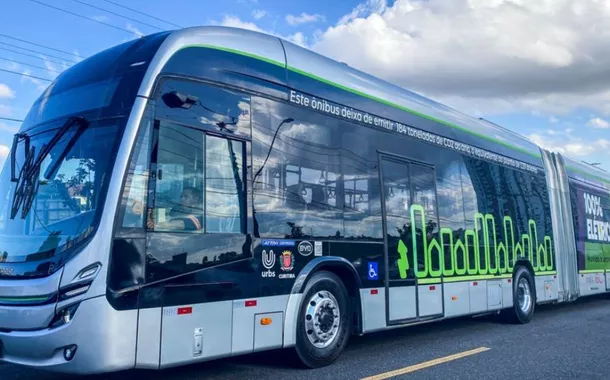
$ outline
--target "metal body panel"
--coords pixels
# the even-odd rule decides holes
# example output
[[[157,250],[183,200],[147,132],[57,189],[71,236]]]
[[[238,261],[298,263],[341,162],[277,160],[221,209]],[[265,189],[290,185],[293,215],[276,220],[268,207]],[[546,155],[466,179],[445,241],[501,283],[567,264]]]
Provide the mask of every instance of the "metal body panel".
[[[473,314],[488,311],[487,300],[487,281],[473,281],[469,283],[470,305],[470,312]]]
[[[554,275],[549,275],[545,276],[536,276],[535,280],[536,286],[536,299],[537,303],[546,303],[556,301],[560,301],[559,296],[559,282]]]
[[[281,348],[283,344],[283,312],[277,312],[273,313],[257,314],[253,317],[254,330],[254,352],[274,349]],[[265,325],[261,322],[263,318],[271,319],[271,324]]]
[[[138,95],[146,97],[150,96],[154,83],[162,69],[172,56],[181,49],[190,45],[210,45],[222,48],[226,50],[233,50],[264,58],[269,61],[285,66],[285,54],[279,39],[265,34],[233,28],[221,27],[193,27],[171,33],[163,43],[152,61],[139,89]]]
[[[502,282],[502,307],[504,308],[508,308],[512,307],[514,302],[513,283],[512,279],[504,279]]]
[[[147,369],[158,369],[160,364],[161,329],[162,313],[162,308],[153,308],[139,310],[138,321],[137,349],[136,356],[136,368]]]
[[[393,287],[389,288],[389,295],[388,299],[389,305],[389,321],[395,321],[416,318],[417,314],[416,287],[412,286],[405,287]]]
[[[34,331],[17,331],[9,333],[0,332],[0,339],[3,343],[4,349],[2,360],[12,363],[36,367],[50,371],[78,374],[92,374],[129,369],[134,367],[135,361],[137,318],[137,310],[120,312],[112,309],[104,297],[98,297],[82,302],[70,323],[56,329],[49,329]],[[73,344],[79,346],[73,361],[66,362],[63,356],[63,347]],[[103,321],[103,326],[92,325],[93,321]]]
[[[0,280],[0,298],[27,297],[49,295],[56,293],[58,289],[62,276],[64,270],[60,270],[49,276],[44,278],[30,279],[25,280],[13,279],[6,281]]]
[[[569,256],[570,252],[569,241],[565,238],[568,234],[572,233],[571,226],[566,226],[563,216],[564,206],[562,199],[563,196],[561,188],[558,170],[553,161],[552,153],[542,150],[543,159],[545,170],[551,210],[551,217],[554,240],[553,245],[556,271],[559,279],[558,283],[559,301],[564,302],[571,300],[573,292],[570,285],[570,276],[573,275],[569,266],[570,261]]]
[[[236,355],[248,353],[252,352],[255,347],[255,341],[256,331],[258,326],[255,318],[256,314],[281,312],[281,319],[276,316],[273,317],[273,328],[279,327],[282,333],[284,323],[283,316],[287,306],[289,297],[287,294],[281,296],[265,297],[256,299],[256,305],[248,307],[245,304],[247,300],[235,300],[233,304],[232,329],[232,337],[231,354]],[[280,340],[280,347],[282,342]]]
[[[297,319],[299,315],[299,309],[302,301],[303,295],[302,293],[290,294],[286,308],[284,326],[284,340],[283,347],[285,348],[294,346],[296,343]]]
[[[50,303],[40,306],[19,306],[15,307],[9,306],[0,306],[0,314],[1,328],[9,330],[34,330],[48,327],[55,315],[56,305],[55,303]]]
[[[180,307],[173,307],[163,308],[160,367],[163,368],[228,356],[231,354],[233,305],[233,301],[223,301],[196,305],[185,307],[190,309],[190,313],[182,314]],[[199,330],[202,337],[201,353],[194,353],[195,336]]]
[[[363,333],[367,333],[384,329],[386,326],[385,287],[375,288],[360,289],[360,294],[362,314],[362,325]]]
[[[444,292],[445,314],[447,318],[466,315],[470,314],[470,299],[469,282],[453,282],[444,284]]]
[[[602,272],[597,273],[583,273],[579,275],[580,296],[586,296],[603,293],[607,290],[606,279],[606,275]]]
[[[442,284],[436,285],[418,285],[418,301],[419,317],[424,317],[442,314],[443,312],[443,297]]]
[[[563,299],[569,301],[575,300],[580,293],[579,285],[580,281],[578,277],[578,257],[576,247],[576,232],[574,228],[569,185],[569,180],[564,160],[562,156],[557,154],[553,154],[553,159],[556,169],[560,195],[561,211],[561,220],[557,222],[562,226],[563,232],[559,235],[555,235],[555,239],[562,239],[562,250],[556,253],[557,260],[558,276],[560,272],[564,275],[559,276],[562,286],[564,292]],[[561,263],[561,270],[559,265]]]
[[[488,310],[495,310],[503,308],[502,298],[503,294],[502,289],[502,281],[487,281],[487,306]]]

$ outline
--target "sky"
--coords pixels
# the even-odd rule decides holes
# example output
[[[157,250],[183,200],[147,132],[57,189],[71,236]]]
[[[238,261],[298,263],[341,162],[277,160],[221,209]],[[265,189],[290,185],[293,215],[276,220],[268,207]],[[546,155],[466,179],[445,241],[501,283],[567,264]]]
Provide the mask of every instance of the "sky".
[[[589,163],[598,163],[601,168],[610,171],[610,43],[610,0],[338,0],[171,0],[22,0],[3,3],[0,7],[0,117],[23,119],[32,104],[48,84],[40,79],[2,72],[8,70],[51,80],[72,63],[125,41],[162,30],[204,25],[225,25],[260,31],[278,36],[457,109],[469,115],[484,118],[519,133],[546,148]],[[4,161],[19,123],[0,119],[0,163]],[[53,50],[17,41],[14,37],[62,51]],[[117,3],[155,17],[149,17],[116,5]],[[69,14],[43,4],[74,13]]]

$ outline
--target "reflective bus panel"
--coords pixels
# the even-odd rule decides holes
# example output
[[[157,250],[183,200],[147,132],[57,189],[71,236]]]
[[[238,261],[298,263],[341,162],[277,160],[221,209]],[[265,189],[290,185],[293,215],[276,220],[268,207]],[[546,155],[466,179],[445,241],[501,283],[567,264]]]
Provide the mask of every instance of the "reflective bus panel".
[[[154,35],[110,49],[86,60],[63,73],[35,104],[22,126],[0,178],[0,244],[0,359],[64,373],[100,373],[133,368],[156,369],[279,348],[291,350],[304,365],[313,368],[333,364],[352,335],[466,315],[492,313],[516,323],[529,323],[538,304],[567,302],[582,296],[607,291],[610,252],[610,176],[545,151],[521,137],[276,38],[253,32],[214,27],[203,27]]]

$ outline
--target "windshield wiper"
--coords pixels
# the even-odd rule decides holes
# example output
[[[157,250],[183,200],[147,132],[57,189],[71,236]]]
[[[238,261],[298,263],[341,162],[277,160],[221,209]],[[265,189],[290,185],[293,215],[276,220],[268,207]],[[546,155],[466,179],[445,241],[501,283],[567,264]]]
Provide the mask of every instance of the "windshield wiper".
[[[11,215],[11,219],[14,219],[19,209],[23,204],[21,218],[24,219],[27,215],[31,207],[39,186],[39,180],[40,168],[43,162],[46,157],[71,127],[78,124],[78,129],[72,137],[66,146],[45,172],[44,178],[49,179],[55,172],[61,164],[68,153],[74,145],[80,136],[88,126],[88,122],[83,117],[71,117],[62,125],[60,129],[47,144],[43,145],[39,154],[36,156],[35,151],[35,147],[30,147],[30,137],[25,133],[19,133],[15,135],[11,152],[11,181],[17,182],[12,204]],[[19,177],[15,179],[16,153],[18,144],[21,140],[25,140],[25,160],[20,172]]]

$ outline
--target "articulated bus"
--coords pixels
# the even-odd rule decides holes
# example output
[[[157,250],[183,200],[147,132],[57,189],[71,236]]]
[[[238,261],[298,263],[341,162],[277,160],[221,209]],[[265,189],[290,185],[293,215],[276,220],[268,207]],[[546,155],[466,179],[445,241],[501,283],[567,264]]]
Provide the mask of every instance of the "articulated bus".
[[[567,302],[610,290],[610,174],[540,148],[530,141],[488,121],[472,117],[273,36],[233,28],[203,27],[158,33],[118,45],[82,61],[62,73],[35,102],[16,136],[0,178],[0,360],[57,372],[87,374],[133,369],[159,369],[267,350],[286,349],[306,368],[328,366],[338,358],[351,336],[456,317],[494,314],[510,323],[529,323],[538,304]]]

